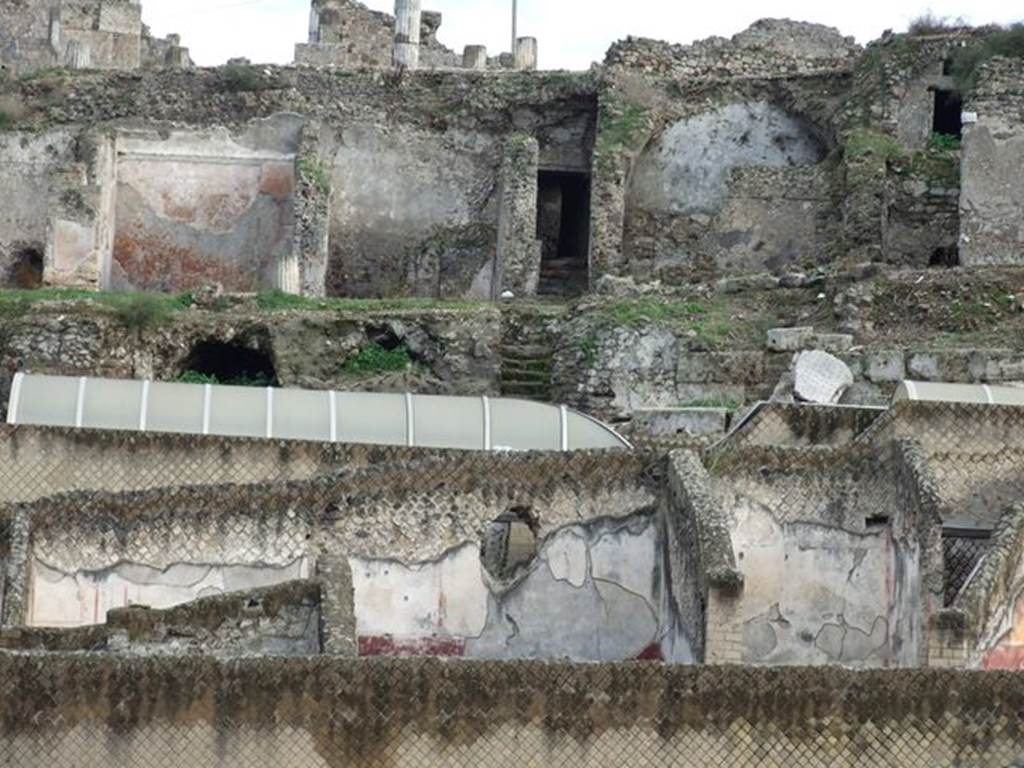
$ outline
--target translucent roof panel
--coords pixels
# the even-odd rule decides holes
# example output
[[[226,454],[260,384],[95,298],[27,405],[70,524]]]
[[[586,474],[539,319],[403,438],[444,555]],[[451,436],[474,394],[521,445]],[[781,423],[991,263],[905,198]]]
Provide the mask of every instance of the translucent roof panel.
[[[508,399],[496,399],[491,402],[491,440],[493,450],[511,450],[515,451],[530,450],[562,450],[561,415],[558,408],[531,401]]]
[[[606,425],[581,413],[569,411],[567,415],[568,433],[568,450],[611,448],[621,448],[623,444],[621,437]]]
[[[153,383],[149,386],[146,417],[146,431],[194,434],[203,434],[203,421],[205,386],[196,384]]]
[[[287,439],[470,450],[553,451],[631,447],[615,431],[600,422],[566,408],[532,401],[496,398],[316,391],[27,375],[19,372],[13,379],[8,422],[20,424],[259,438]]]
[[[246,437],[267,437],[268,400],[267,389],[263,388],[232,386],[211,386],[211,398],[209,416],[209,434]]]
[[[408,429],[406,396],[399,394],[351,393],[338,393],[336,397],[337,403],[337,434],[339,442],[378,444],[403,446],[408,444]]]
[[[277,389],[273,391],[272,416],[272,436],[276,438],[324,441],[331,441],[331,412],[329,392],[285,389]]]
[[[34,376],[20,378],[12,388],[12,401],[17,390],[17,403],[12,403],[8,413],[19,423],[37,424],[43,426],[76,426],[77,406],[80,379],[71,377]]]
[[[979,384],[956,384],[948,383],[903,381],[894,395],[894,402],[905,400],[933,402],[951,402],[973,404],[1007,405],[1024,406],[1024,389],[1020,388]]]
[[[414,396],[414,443],[419,446],[456,449],[485,450],[484,398],[425,396]]]
[[[88,379],[84,393],[82,426],[86,428],[124,430],[139,429],[144,386],[143,381]]]

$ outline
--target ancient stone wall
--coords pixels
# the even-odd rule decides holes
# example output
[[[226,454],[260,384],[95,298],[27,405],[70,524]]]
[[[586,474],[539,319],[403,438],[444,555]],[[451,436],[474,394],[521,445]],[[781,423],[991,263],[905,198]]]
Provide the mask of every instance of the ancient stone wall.
[[[929,670],[861,673],[838,669],[765,669],[614,664],[592,665],[415,661],[284,660],[128,659],[82,655],[55,655],[44,660],[28,655],[4,654],[0,656],[1,749],[20,766],[142,764],[163,768],[178,764],[185,753],[196,768],[215,766],[440,766],[455,763],[608,765],[615,763],[649,767],[686,764],[708,768],[719,766],[894,766],[1009,765],[1016,761],[1024,746],[1014,722],[1022,699],[1021,676]]]
[[[918,666],[925,656],[929,590],[937,589],[931,574],[942,565],[935,562],[928,541],[941,522],[931,500],[914,489],[915,475],[902,469],[901,446],[892,444],[864,451],[841,449],[735,449],[716,457],[710,464],[716,501],[725,510],[744,586],[724,620],[734,628],[742,628],[742,662],[777,664],[836,663],[852,666]]]
[[[652,458],[627,454],[504,457],[490,454],[434,452],[406,462],[396,453],[355,450],[374,467],[357,471],[351,461],[337,479],[284,484],[166,488],[131,494],[87,492],[37,502],[5,514],[8,558],[4,608],[7,624],[66,628],[103,621],[109,610],[135,604],[165,609],[211,594],[236,592],[312,576],[324,562],[347,559],[353,575],[349,586],[325,582],[328,598],[353,607],[324,613],[327,629],[338,614],[355,616],[354,634],[361,654],[435,654],[486,657],[568,657],[597,660],[644,657],[693,661],[693,624],[681,626],[668,590],[662,528],[655,513],[658,489],[647,480]],[[536,520],[536,549],[506,572],[487,571],[477,548],[488,528],[514,503],[527,504]],[[568,610],[578,617],[555,632],[548,619]],[[166,463],[157,474],[171,482],[179,472]],[[202,452],[192,451],[193,469],[201,466]],[[113,464],[103,472],[117,485]],[[349,589],[347,599],[334,590]]]
[[[642,38],[628,38],[613,45],[606,56],[605,64],[611,67],[623,67],[649,75],[673,78],[726,78],[805,75],[851,68],[861,49],[849,38],[843,38],[837,29],[814,24],[772,19],[762,19],[730,40],[718,37],[712,37],[689,46],[676,45]]]
[[[963,225],[960,246],[961,262],[967,265],[1006,264],[1024,264],[1024,231],[1020,225],[1024,214],[1024,132],[1020,129],[1024,118],[1024,63],[1018,60],[997,60],[987,64],[980,77],[977,89],[968,101],[967,109],[977,114],[977,123],[965,125],[963,169],[964,186],[960,202]]]
[[[393,51],[396,21],[393,15],[371,10],[356,0],[315,0],[312,4],[309,43],[296,45],[295,60],[297,64],[348,69],[373,68],[390,68],[393,64]],[[443,19],[440,13],[425,10],[422,15],[419,55],[419,67],[426,69],[449,69],[462,67],[462,56],[444,46],[437,38],[437,32]]]
[[[171,292],[216,282],[233,292],[298,286],[281,279],[281,266],[292,257],[296,225],[295,218],[296,157],[301,122],[297,116],[285,116],[256,124],[239,137],[224,131],[177,131],[160,135],[154,131],[120,131],[116,139],[118,152],[114,245],[104,287]]]

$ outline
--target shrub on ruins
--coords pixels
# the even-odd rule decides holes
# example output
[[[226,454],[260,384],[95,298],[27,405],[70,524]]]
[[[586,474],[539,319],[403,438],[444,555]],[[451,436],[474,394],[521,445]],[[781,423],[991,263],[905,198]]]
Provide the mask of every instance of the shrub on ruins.
[[[979,70],[984,63],[997,56],[1012,58],[1024,58],[1024,22],[1019,22],[1007,27],[995,28],[988,34],[969,45],[955,51],[952,58],[952,74],[956,88],[962,93],[972,90],[976,86]]]
[[[954,18],[946,16],[939,16],[929,10],[911,21],[908,30],[909,34],[915,36],[923,36],[947,33],[970,26],[963,17]]]
[[[256,91],[262,89],[262,78],[259,69],[251,65],[243,64],[230,64],[222,68],[221,74],[224,85],[227,90],[235,93]]]

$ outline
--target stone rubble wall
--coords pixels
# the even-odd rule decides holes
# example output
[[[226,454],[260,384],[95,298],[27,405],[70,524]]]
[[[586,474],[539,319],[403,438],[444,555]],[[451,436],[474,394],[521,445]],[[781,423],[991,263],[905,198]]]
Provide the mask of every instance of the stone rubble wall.
[[[288,763],[306,766],[441,766],[463,761],[473,764],[566,764],[590,766],[626,763],[647,768],[685,763],[703,768],[728,765],[922,768],[928,766],[1013,764],[1024,747],[1015,722],[1023,695],[1020,675],[982,675],[950,670],[856,672],[840,669],[762,669],[673,665],[461,662],[395,660],[370,663],[355,660],[122,658],[69,654],[46,657],[3,653],[0,658],[1,749],[26,768],[61,764],[147,764],[159,768],[178,764],[184,752],[192,765],[259,768]]]

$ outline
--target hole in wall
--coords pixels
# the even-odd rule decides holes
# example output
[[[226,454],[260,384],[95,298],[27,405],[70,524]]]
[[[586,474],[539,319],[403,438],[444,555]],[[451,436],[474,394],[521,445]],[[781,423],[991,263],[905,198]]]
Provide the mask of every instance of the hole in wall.
[[[934,92],[933,132],[958,138],[962,138],[962,115],[963,103],[962,98],[956,91],[939,89]]]
[[[936,247],[932,252],[929,259],[929,266],[934,267],[951,268],[959,266],[959,251],[956,245]]]
[[[888,526],[890,523],[890,517],[887,515],[873,515],[865,518],[865,528],[869,529],[874,528],[879,528]]]
[[[196,383],[213,383],[248,386],[278,386],[279,384],[272,357],[263,349],[246,346],[238,342],[225,342],[208,340],[200,342],[194,346],[182,367],[178,380],[189,381]]]
[[[29,289],[41,287],[43,280],[44,256],[42,248],[34,245],[19,247],[14,253],[8,272],[6,284],[14,288]]]
[[[484,533],[481,545],[481,562],[486,572],[493,578],[499,581],[507,581],[513,578],[518,571],[533,561],[537,553],[537,532],[540,524],[530,508],[526,506],[513,506],[489,524]]]
[[[585,173],[560,171],[540,171],[538,178],[537,215],[537,239],[542,242],[541,277],[538,293],[549,295],[578,295],[588,288],[588,261],[590,230],[591,185],[589,176]]]

